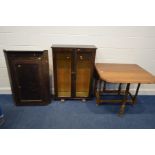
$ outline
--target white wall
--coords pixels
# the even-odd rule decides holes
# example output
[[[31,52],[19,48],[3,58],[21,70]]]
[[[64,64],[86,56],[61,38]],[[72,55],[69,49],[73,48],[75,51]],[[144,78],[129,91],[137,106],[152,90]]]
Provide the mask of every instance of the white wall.
[[[12,50],[45,50],[45,49],[49,50],[50,65],[52,65],[51,45],[54,44],[89,44],[96,45],[98,49],[97,48],[96,62],[106,62],[113,63],[111,62],[120,63],[136,63],[140,65],[150,72],[155,75],[155,27],[0,27],[0,93],[10,93],[10,86],[5,62],[3,53],[3,49]],[[142,85],[140,93],[143,94],[155,94],[155,85]],[[51,68],[51,75],[52,73],[52,66]]]

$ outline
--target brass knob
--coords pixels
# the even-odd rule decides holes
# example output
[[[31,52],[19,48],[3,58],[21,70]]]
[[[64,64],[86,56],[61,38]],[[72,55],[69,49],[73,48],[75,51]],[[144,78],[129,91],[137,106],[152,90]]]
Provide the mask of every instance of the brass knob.
[[[80,51],[80,49],[77,49],[77,51]]]
[[[80,60],[83,60],[83,56],[80,56]]]
[[[70,57],[68,56],[65,58],[70,59]]]

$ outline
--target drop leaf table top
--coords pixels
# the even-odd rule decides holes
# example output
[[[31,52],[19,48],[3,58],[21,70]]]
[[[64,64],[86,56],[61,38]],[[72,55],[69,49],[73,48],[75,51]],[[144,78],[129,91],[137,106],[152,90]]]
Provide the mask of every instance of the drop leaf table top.
[[[106,63],[96,63],[95,66],[98,74],[101,79],[101,80],[112,83],[136,83],[147,84],[151,84],[155,83],[155,76],[154,76],[150,73],[138,65],[136,64],[124,64]]]

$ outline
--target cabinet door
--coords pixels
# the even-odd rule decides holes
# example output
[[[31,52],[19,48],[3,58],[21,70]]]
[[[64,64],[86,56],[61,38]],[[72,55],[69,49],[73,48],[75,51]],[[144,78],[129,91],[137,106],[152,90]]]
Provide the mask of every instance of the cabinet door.
[[[55,75],[54,79],[55,77],[55,84],[56,82],[55,90],[56,88],[55,92],[57,97],[71,97],[71,72],[72,64],[71,66],[72,60],[72,54],[70,49],[61,49],[63,50],[59,49],[61,50],[54,50],[54,63]]]
[[[13,66],[16,85],[16,90],[18,95],[18,99],[20,103],[24,103],[29,102],[27,103],[34,102],[41,102],[43,98],[42,85],[41,65],[39,61],[34,60],[31,60],[27,61],[13,61]]]
[[[76,71],[76,97],[89,97],[90,93],[90,86],[92,74],[93,65],[92,60],[93,60],[93,56],[91,52],[86,52],[83,50],[84,51],[77,52],[77,56]]]

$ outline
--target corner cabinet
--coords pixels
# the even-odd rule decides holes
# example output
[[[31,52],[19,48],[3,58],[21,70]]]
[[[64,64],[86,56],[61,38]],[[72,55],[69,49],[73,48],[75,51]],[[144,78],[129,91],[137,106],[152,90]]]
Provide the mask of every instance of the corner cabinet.
[[[10,79],[10,82],[12,90],[13,95],[16,105],[42,105],[46,104],[50,102],[50,97],[49,70],[48,55],[48,51],[8,51],[4,50],[9,75]]]
[[[92,45],[80,45],[54,45],[52,46],[53,56],[53,61],[54,77],[54,81],[55,99],[65,99],[69,98],[74,99],[87,99],[91,97],[93,93],[92,90],[94,66],[96,51],[96,47]]]

